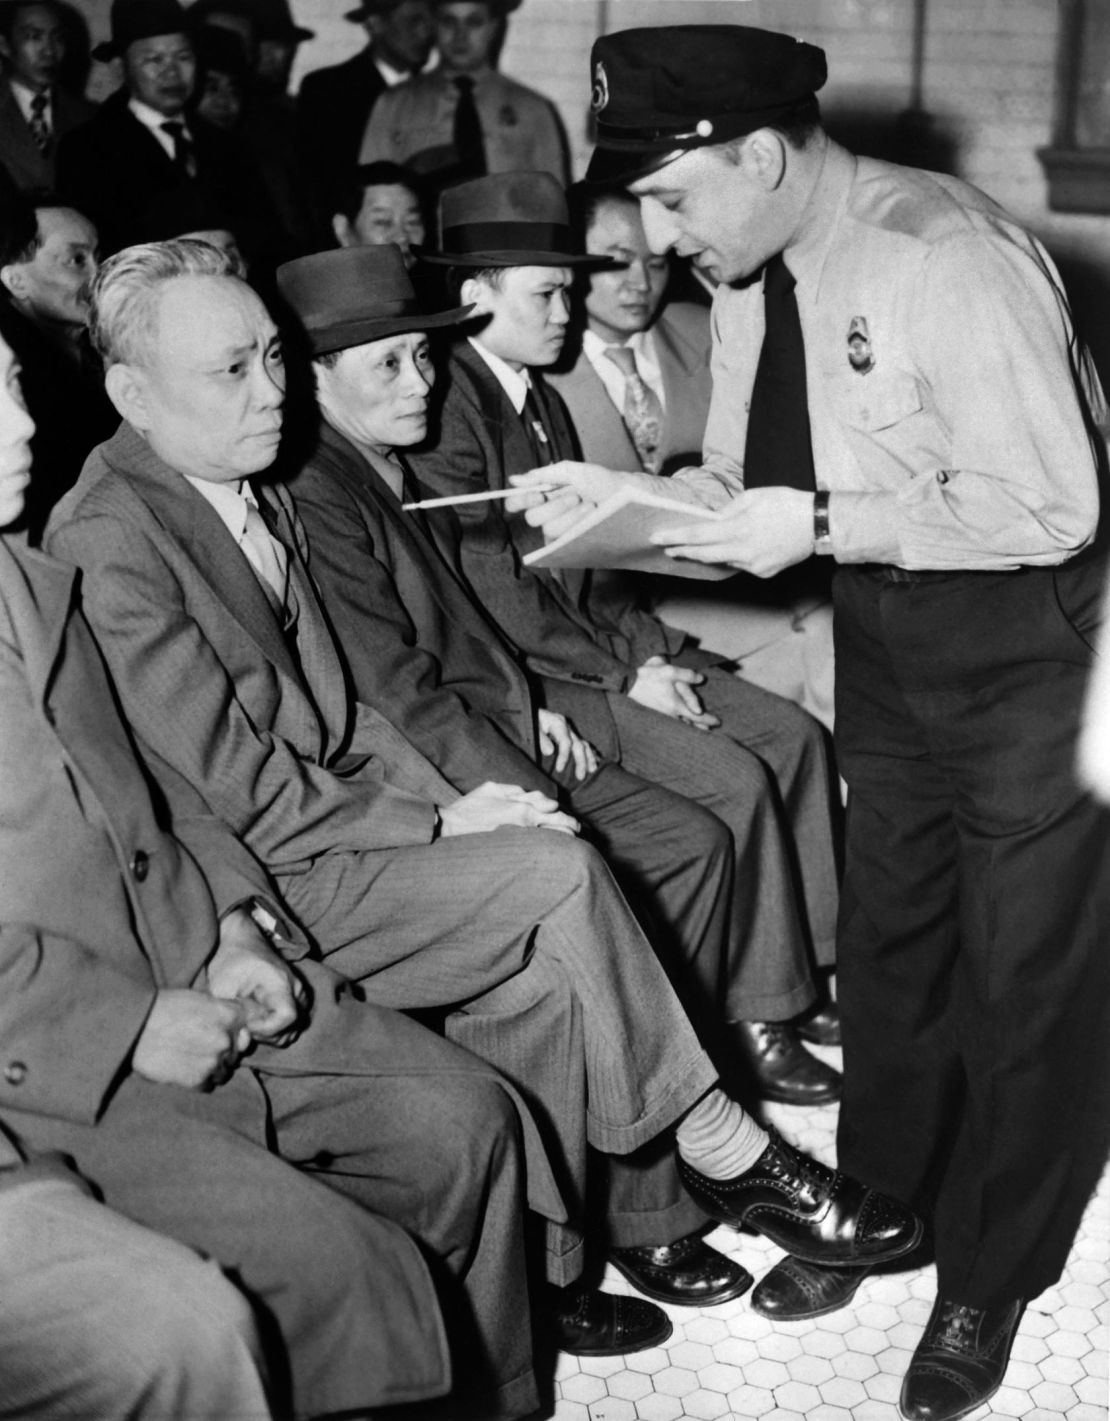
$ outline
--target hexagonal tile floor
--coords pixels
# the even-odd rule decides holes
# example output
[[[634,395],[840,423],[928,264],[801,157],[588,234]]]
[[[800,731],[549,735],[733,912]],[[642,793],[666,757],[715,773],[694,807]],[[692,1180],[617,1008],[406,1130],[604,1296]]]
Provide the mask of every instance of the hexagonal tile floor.
[[[849,1308],[809,1323],[771,1324],[751,1311],[746,1297],[708,1310],[667,1308],[675,1329],[666,1346],[631,1356],[599,1359],[559,1357],[554,1421],[796,1421],[893,1421],[903,1373],[931,1308],[935,1290],[934,1269],[866,1279]],[[1110,1166],[1086,1214],[1060,1284],[1033,1301],[1024,1315],[1003,1387],[969,1421],[1107,1421],[1110,1302]],[[835,1161],[836,1106],[807,1109],[771,1106],[767,1115],[794,1141],[831,1164]],[[721,1228],[709,1236],[713,1245],[742,1261],[758,1280],[781,1254],[769,1242]],[[605,1278],[606,1290],[629,1293],[630,1286],[610,1267]],[[838,1052],[823,1049],[817,1053],[838,1065]]]

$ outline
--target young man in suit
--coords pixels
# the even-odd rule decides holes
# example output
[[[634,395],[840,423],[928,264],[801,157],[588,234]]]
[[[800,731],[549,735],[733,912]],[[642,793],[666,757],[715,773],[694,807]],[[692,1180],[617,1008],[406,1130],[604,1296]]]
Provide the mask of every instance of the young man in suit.
[[[17,186],[25,190],[49,191],[55,187],[55,160],[58,142],[64,135],[93,116],[96,106],[58,86],[58,76],[66,51],[60,7],[54,0],[10,0],[0,7],[0,55],[4,60],[4,75],[0,79],[0,166],[7,170]]]
[[[304,76],[296,99],[308,172],[313,175],[321,212],[332,213],[358,162],[363,136],[376,101],[389,89],[424,71],[434,44],[434,24],[431,0],[365,0],[345,18],[364,27],[370,41],[360,52],[338,65],[322,68]]]
[[[831,966],[838,895],[826,753],[821,729],[793,704],[737,679],[685,637],[582,572],[532,572],[520,559],[543,539],[494,499],[431,512],[428,518],[446,556],[533,670],[552,678],[547,704],[567,711],[579,732],[603,747],[617,746],[622,767],[710,809],[732,835],[735,866],[725,1018],[761,1093],[794,1104],[836,1099],[840,1077],[803,1047],[789,1021],[815,1005],[814,966]],[[595,268],[606,259],[585,256],[575,242],[562,189],[547,174],[492,174],[446,192],[442,199],[443,250],[428,259],[455,268],[454,285],[487,321],[453,347],[429,440],[412,454],[413,473],[430,494],[451,495],[507,487],[510,476],[578,451],[566,406],[546,385],[543,373],[562,353],[574,268]],[[836,1029],[826,1013],[821,1029]]]
[[[58,148],[57,191],[96,224],[105,254],[140,239],[148,208],[168,191],[183,186],[197,186],[229,214],[244,245],[251,251],[267,250],[279,225],[268,198],[244,148],[234,136],[220,132],[186,112],[196,81],[196,58],[185,11],[177,0],[113,0],[111,14],[112,38],[95,51],[96,57],[123,59],[124,86],[107,100],[93,119],[68,133]]]
[[[599,855],[572,836],[576,825],[547,794],[487,781],[463,796],[382,715],[351,698],[343,666],[307,567],[303,531],[286,490],[251,480],[272,464],[281,433],[284,377],[277,332],[258,298],[206,244],[183,241],[130,249],[104,265],[93,290],[93,328],[108,366],[107,387],[125,420],[118,435],[93,455],[78,485],[56,511],[49,546],[82,567],[84,602],[139,744],[156,773],[183,779],[274,875],[286,908],[337,967],[377,1003],[433,1013],[454,1040],[472,1047],[517,1083],[539,1114],[541,1135],[528,1134],[530,1203],[548,1222],[548,1275],[561,1288],[550,1301],[558,1344],[583,1352],[619,1352],[654,1344],[670,1331],[665,1314],[637,1299],[609,1297],[580,1287],[582,1180],[587,1145],[621,1157],[650,1144],[661,1170],[679,1174],[690,1200],[675,1190],[676,1213],[749,1220],[780,1237],[802,1236],[804,1250],[846,1262],[908,1249],[918,1232],[912,1219],[767,1137],[716,1084],[716,1073]],[[345,293],[332,291],[324,309],[327,328],[354,337],[367,317],[348,319]],[[714,901],[728,865],[705,864],[703,894]]]
[[[275,1401],[282,1414],[315,1415],[439,1397],[450,1385],[448,1343],[456,1354],[455,1380],[519,1415],[532,1399],[518,1129],[507,1086],[484,1064],[395,1013],[357,1001],[346,982],[308,957],[307,941],[289,922],[259,864],[176,776],[162,776],[155,801],[76,597],[76,573],[9,531],[0,540],[0,964],[7,986],[0,1002],[0,1124],[31,1154],[65,1153],[111,1208],[210,1257],[231,1274],[264,1315]],[[17,519],[30,473],[31,420],[20,403],[17,366],[0,342],[0,527]],[[195,1293],[196,1282],[166,1248],[162,1284]],[[0,1247],[7,1328],[20,1293]],[[113,1356],[115,1384],[131,1385],[141,1368]],[[143,1250],[124,1236],[120,1262],[143,1266]],[[86,1337],[111,1314],[103,1300],[91,1305]],[[172,1369],[151,1358],[145,1374],[162,1384],[172,1381]],[[214,1296],[223,1323],[242,1333],[234,1309]],[[74,1294],[67,1288],[52,1308],[57,1329]],[[53,1367],[81,1369],[81,1353],[52,1358]],[[96,1405],[81,1414],[130,1414],[130,1407]],[[234,1331],[211,1360],[232,1363]],[[42,1357],[24,1335],[22,1367]],[[185,1320],[182,1335],[202,1342],[205,1330]],[[435,1262],[436,1287],[411,1232]],[[155,1297],[149,1319],[174,1321]],[[125,1276],[117,1285],[125,1302],[137,1280]],[[103,1224],[97,1242],[110,1249],[113,1229]],[[197,1414],[240,1415],[216,1405]]]
[[[586,251],[618,261],[616,269],[594,273],[583,295],[580,337],[549,379],[570,410],[583,459],[606,468],[639,470],[666,475],[700,461],[712,389],[710,313],[706,306],[667,299],[670,260],[650,250],[636,200],[624,191],[579,185],[569,196]],[[722,587],[637,580],[637,591],[663,621],[696,635],[701,645],[734,661],[745,680],[797,702],[831,729],[833,720],[832,615],[827,570],[814,558],[794,575],[768,583],[740,575]]]

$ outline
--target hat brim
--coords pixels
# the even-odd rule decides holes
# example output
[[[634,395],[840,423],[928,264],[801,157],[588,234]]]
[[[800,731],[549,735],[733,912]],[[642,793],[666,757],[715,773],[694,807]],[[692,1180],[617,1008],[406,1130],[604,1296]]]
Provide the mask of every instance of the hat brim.
[[[496,250],[462,253],[438,252],[414,248],[415,254],[422,260],[431,264],[476,269],[495,267],[539,266],[592,268],[597,269],[618,265],[612,257],[587,254],[571,254],[546,251]]]
[[[97,62],[106,63],[120,56],[123,52],[113,41],[109,40],[96,45],[90,52],[91,59]]]
[[[456,325],[467,319],[473,311],[473,305],[466,305],[431,314],[416,311],[403,315],[384,317],[357,317],[318,328],[306,328],[305,333],[312,356],[318,356],[373,342],[390,336]]]
[[[588,187],[627,187],[630,183],[660,170],[688,149],[669,147],[665,149],[635,150],[619,149],[597,146],[592,152],[583,181]]]

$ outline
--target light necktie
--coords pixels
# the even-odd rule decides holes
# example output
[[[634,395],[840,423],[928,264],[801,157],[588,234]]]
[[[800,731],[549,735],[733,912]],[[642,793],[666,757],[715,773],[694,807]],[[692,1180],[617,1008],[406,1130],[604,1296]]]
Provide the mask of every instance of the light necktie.
[[[190,178],[195,176],[195,161],[192,143],[186,132],[184,123],[172,120],[164,122],[160,125],[162,131],[170,137],[174,145],[174,165],[181,176]]]
[[[745,450],[744,487],[789,486],[813,492],[815,483],[808,408],[804,343],[794,290],[795,282],[779,253],[766,264],[764,280],[765,332],[751,398]]]
[[[488,172],[484,136],[474,94],[474,79],[468,75],[459,75],[452,80],[458,94],[453,130],[453,142],[456,153],[459,179],[469,179],[483,176]]]
[[[51,144],[51,133],[46,116],[46,112],[49,101],[47,94],[37,92],[31,97],[29,126],[32,138],[41,153],[45,153]]]
[[[247,498],[246,503],[246,521],[240,544],[241,549],[257,574],[272,590],[280,606],[284,608],[286,603],[288,576],[288,555],[284,546],[270,531],[257,506]]]
[[[660,472],[663,462],[661,447],[663,432],[664,411],[660,399],[639,373],[634,352],[629,345],[606,346],[605,355],[623,373],[625,384],[622,418],[634,445],[642,467],[645,471],[655,474]]]

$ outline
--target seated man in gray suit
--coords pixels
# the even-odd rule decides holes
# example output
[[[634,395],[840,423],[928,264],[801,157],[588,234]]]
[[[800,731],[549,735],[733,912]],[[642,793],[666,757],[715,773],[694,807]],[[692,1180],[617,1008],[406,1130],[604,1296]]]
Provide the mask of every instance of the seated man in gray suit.
[[[623,191],[580,185],[568,194],[586,252],[615,259],[620,266],[592,274],[584,294],[581,335],[548,378],[569,409],[584,460],[606,467],[667,474],[700,461],[712,387],[710,312],[704,305],[664,300],[670,268],[668,257],[653,253],[647,242],[637,200]],[[639,590],[663,621],[696,635],[701,646],[733,659],[745,680],[796,701],[831,728],[833,716],[832,615],[827,573],[815,558],[793,575],[767,581],[739,573],[724,585],[703,585],[680,579],[639,580]]]
[[[533,668],[553,678],[550,706],[568,709],[578,729],[596,743],[617,744],[622,767],[694,801],[714,814],[732,834],[736,870],[730,926],[737,969],[728,982],[727,1020],[764,1096],[796,1105],[827,1102],[839,1097],[840,1075],[803,1048],[790,1021],[815,1004],[814,967],[832,965],[838,894],[826,752],[822,731],[799,707],[734,677],[721,661],[585,572],[529,569],[521,558],[544,540],[519,517],[506,517],[502,500],[479,501],[428,513],[444,553]],[[577,443],[567,410],[543,375],[561,354],[567,327],[569,292],[575,271],[614,265],[611,259],[584,255],[571,228],[564,193],[546,173],[497,174],[455,187],[442,197],[443,250],[424,257],[453,268],[447,279],[485,321],[453,347],[430,439],[411,456],[415,477],[431,494],[452,495],[506,489],[512,476],[552,461],[577,456]],[[597,692],[584,704],[582,687]]]
[[[255,293],[229,272],[225,256],[202,242],[180,241],[128,249],[102,267],[93,289],[93,330],[107,365],[107,388],[125,420],[118,435],[93,454],[77,486],[57,508],[48,545],[82,567],[85,605],[141,750],[159,779],[185,780],[274,875],[286,907],[339,969],[378,1004],[445,1014],[448,1034],[494,1064],[519,1087],[538,1116],[542,1141],[528,1136],[530,1203],[548,1222],[548,1275],[557,1284],[574,1284],[582,1267],[581,1223],[586,1144],[621,1157],[649,1144],[680,1233],[709,1218],[750,1222],[809,1253],[850,1265],[908,1250],[919,1232],[911,1215],[769,1138],[717,1087],[715,1072],[600,856],[572,836],[576,825],[547,794],[488,782],[462,796],[383,716],[350,698],[340,658],[304,559],[304,533],[286,490],[251,481],[274,461],[282,426],[284,376],[277,331]],[[576,1287],[552,1299],[558,1342],[582,1352],[619,1352],[657,1343],[671,1328],[661,1311],[636,1299],[611,1299]],[[720,892],[721,864],[705,867],[709,898]],[[678,1163],[663,1132],[676,1125]],[[340,300],[329,325],[341,328],[346,307]],[[552,1188],[546,1148],[566,1202]]]
[[[132,1333],[108,1376],[94,1353],[47,1358],[54,1387],[73,1369],[79,1415],[140,1415],[130,1400],[108,1405],[107,1395],[150,1383],[149,1401],[202,1365],[213,1373],[163,1407],[163,1416],[251,1416],[241,1311],[188,1266],[191,1247],[229,1271],[263,1315],[276,1404],[283,1415],[312,1416],[432,1399],[449,1390],[451,1343],[456,1387],[495,1414],[518,1415],[534,1403],[524,1258],[519,1129],[507,1087],[488,1066],[396,1013],[358,1001],[349,984],[308,957],[257,862],[171,773],[154,801],[75,595],[76,573],[7,531],[0,539],[0,1123],[0,1221],[53,1223],[49,1237],[0,1244],[0,1346],[20,1352],[14,1377],[0,1350],[1,1412],[17,1393],[31,1402],[42,1379],[44,1337],[60,1340],[72,1308],[104,1274],[105,1263],[66,1285],[59,1255],[68,1234],[73,1266],[88,1258],[90,1233],[106,1252],[120,1243],[118,1267],[159,1267],[162,1287],[182,1286],[177,1308],[152,1300],[146,1318],[201,1346],[215,1324],[229,1330],[222,1343],[187,1366],[132,1356],[144,1331]],[[69,1186],[6,1198],[9,1134],[29,1156],[66,1155],[111,1208],[178,1242],[161,1248],[75,1204]],[[0,529],[18,519],[28,481],[32,424],[20,400],[16,364],[0,341]],[[152,1283],[130,1272],[109,1285],[129,1322]],[[99,1298],[80,1325],[86,1345],[106,1341],[113,1301]],[[178,1318],[178,1309],[207,1291],[210,1323]],[[30,1337],[16,1326],[37,1308],[50,1314]],[[30,1269],[37,1266],[38,1302],[27,1296]]]

